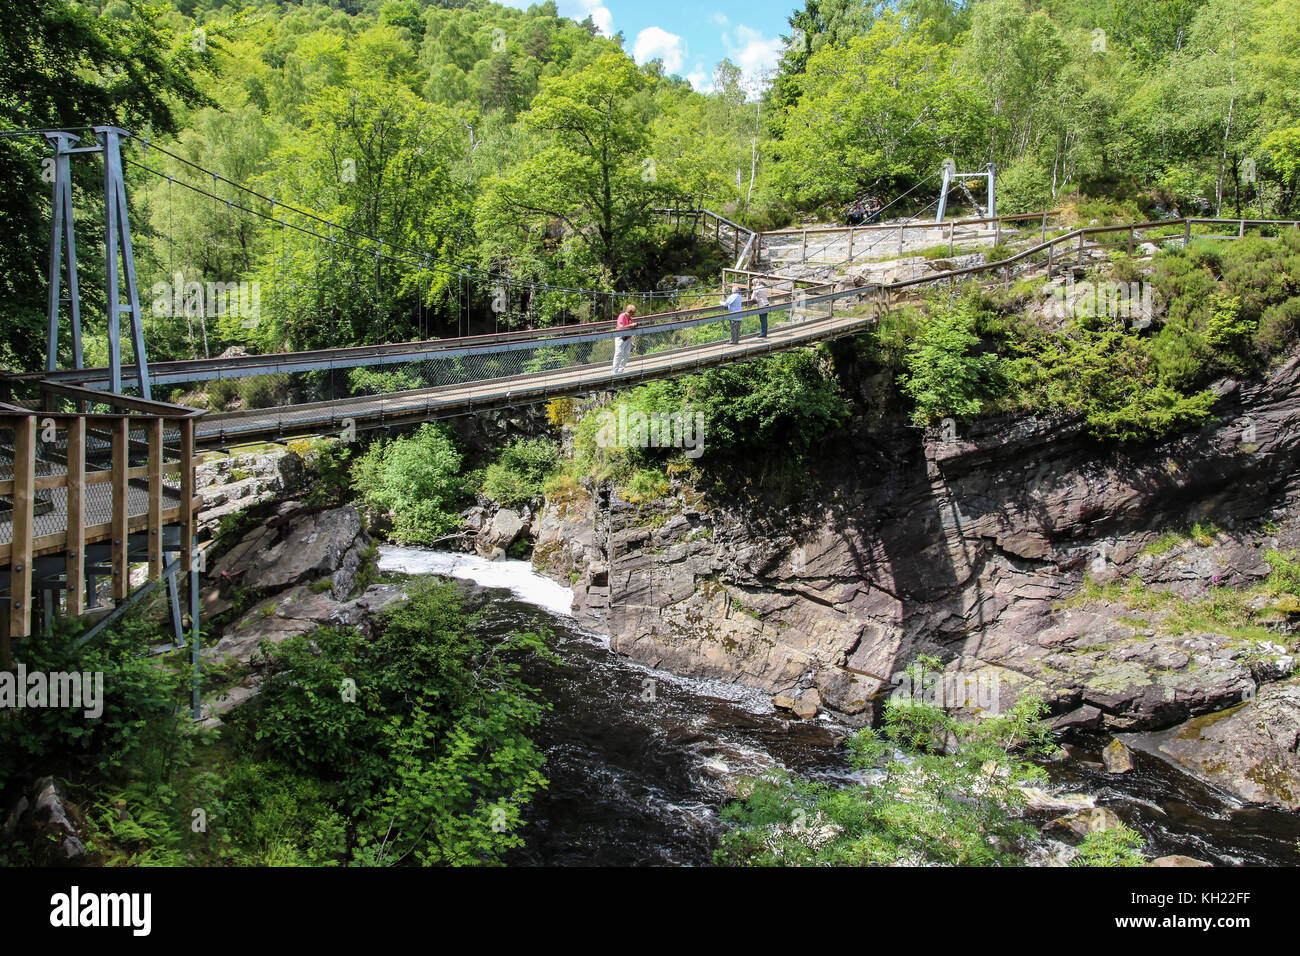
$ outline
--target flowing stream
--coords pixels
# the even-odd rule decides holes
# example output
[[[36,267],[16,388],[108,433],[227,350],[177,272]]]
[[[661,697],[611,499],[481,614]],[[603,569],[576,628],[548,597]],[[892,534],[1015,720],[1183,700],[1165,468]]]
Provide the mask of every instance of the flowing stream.
[[[380,550],[380,570],[413,575],[439,575],[471,582],[471,601],[487,634],[498,635],[544,627],[550,630],[559,664],[539,663],[525,676],[554,707],[546,716],[538,738],[546,753],[549,788],[535,798],[527,814],[526,845],[509,860],[516,865],[702,865],[710,863],[721,824],[718,811],[730,798],[729,782],[774,766],[824,778],[845,778],[849,771],[840,741],[852,730],[823,715],[810,722],[787,720],[773,712],[769,695],[739,684],[684,678],[644,667],[610,652],[608,637],[585,629],[570,614],[571,590],[534,573],[528,561],[490,561],[471,555],[383,545]],[[1249,807],[1185,775],[1151,754],[1136,753],[1136,771],[1117,777],[1100,768],[1099,749],[1107,741],[1082,738],[1069,744],[1072,760],[1048,766],[1054,784],[1093,795],[1145,835],[1148,855],[1180,853],[1221,864],[1300,864],[1300,815]]]

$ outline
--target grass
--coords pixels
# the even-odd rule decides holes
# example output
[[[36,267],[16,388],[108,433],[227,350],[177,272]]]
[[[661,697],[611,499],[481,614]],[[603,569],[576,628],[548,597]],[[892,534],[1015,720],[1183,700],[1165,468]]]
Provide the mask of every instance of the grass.
[[[662,498],[667,495],[670,483],[668,477],[663,472],[650,468],[640,468],[632,472],[625,481],[620,484],[620,490],[625,500],[633,504],[644,503]]]
[[[1167,532],[1163,535],[1143,548],[1142,555],[1163,556],[1182,544],[1190,542],[1199,547],[1209,547],[1223,531],[1211,522],[1196,522],[1186,529]]]
[[[1213,587],[1206,597],[1184,599],[1170,590],[1147,587],[1136,574],[1125,580],[1103,584],[1087,579],[1079,593],[1062,603],[1062,607],[1075,607],[1097,601],[1119,604],[1131,611],[1147,612],[1151,618],[1120,617],[1120,622],[1139,630],[1153,629],[1168,635],[1177,635],[1210,632],[1247,644],[1270,643],[1292,644],[1292,640],[1269,625],[1271,620],[1300,611],[1300,598],[1293,589],[1300,581],[1289,581],[1288,571],[1300,570],[1300,563],[1295,558],[1269,551],[1275,570],[1266,581],[1247,588],[1237,589],[1226,585]]]

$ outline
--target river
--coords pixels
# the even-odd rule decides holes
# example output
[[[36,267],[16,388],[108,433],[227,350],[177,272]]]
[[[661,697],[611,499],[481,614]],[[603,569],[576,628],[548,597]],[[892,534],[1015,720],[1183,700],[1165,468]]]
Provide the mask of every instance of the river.
[[[518,865],[708,865],[721,825],[718,812],[730,797],[727,781],[775,766],[823,778],[843,778],[849,772],[840,742],[851,730],[824,714],[809,722],[785,719],[774,712],[768,695],[736,683],[696,680],[649,669],[610,652],[608,637],[583,628],[570,614],[571,591],[535,573],[527,561],[488,561],[476,556],[384,545],[379,551],[381,572],[453,577],[473,584],[467,591],[485,632],[493,636],[547,627],[560,663],[539,663],[525,676],[552,705],[537,738],[547,755],[548,789],[534,799],[527,814],[526,843],[508,862]],[[1148,856],[1179,853],[1220,864],[1300,864],[1300,815],[1251,807],[1200,783],[1150,754],[1136,753],[1136,770],[1121,776],[1107,774],[1100,766],[1099,749],[1106,741],[1084,737],[1068,742],[1073,759],[1047,767],[1055,785],[1092,794],[1144,834]]]

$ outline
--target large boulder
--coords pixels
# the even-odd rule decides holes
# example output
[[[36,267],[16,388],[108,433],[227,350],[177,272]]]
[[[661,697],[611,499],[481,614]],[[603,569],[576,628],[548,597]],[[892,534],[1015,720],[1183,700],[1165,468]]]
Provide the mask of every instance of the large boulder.
[[[259,602],[226,630],[218,643],[202,651],[203,656],[215,662],[244,664],[257,663],[260,645],[264,642],[274,645],[322,626],[340,627],[369,626],[370,619],[405,596],[401,587],[396,585],[372,585],[357,598],[344,602],[336,601],[329,593],[315,591],[310,586],[298,586]]]
[[[320,511],[312,511],[287,504],[277,517],[258,525],[213,564],[209,574],[210,585],[203,597],[208,614],[219,614],[232,608],[234,591],[241,588],[257,592],[280,591],[298,584],[328,578],[330,595],[336,600],[343,600],[354,590],[360,568],[371,543],[363,528],[359,512],[352,505]]]
[[[1159,750],[1196,775],[1249,801],[1300,811],[1300,677],[1264,686],[1253,699],[1225,711],[1196,718],[1166,733],[1158,744]]]
[[[245,586],[259,590],[279,589],[331,575],[333,580],[332,594],[337,599],[344,597],[351,591],[360,562],[360,553],[370,545],[363,530],[360,514],[354,506],[349,505],[296,518],[274,544],[254,555],[244,579]]]
[[[478,553],[495,560],[503,557],[507,550],[527,528],[527,522],[520,514],[512,510],[503,508],[497,511],[484,531],[480,531],[475,544]]]

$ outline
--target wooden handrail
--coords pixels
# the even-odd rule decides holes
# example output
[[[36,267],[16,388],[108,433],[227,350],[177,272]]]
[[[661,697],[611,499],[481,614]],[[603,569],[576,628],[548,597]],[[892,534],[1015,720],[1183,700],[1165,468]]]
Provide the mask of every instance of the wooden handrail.
[[[81,401],[106,404],[144,413],[163,419],[192,418],[206,414],[207,410],[148,399],[91,389],[75,385],[71,385],[42,380],[40,385],[41,391]]]

